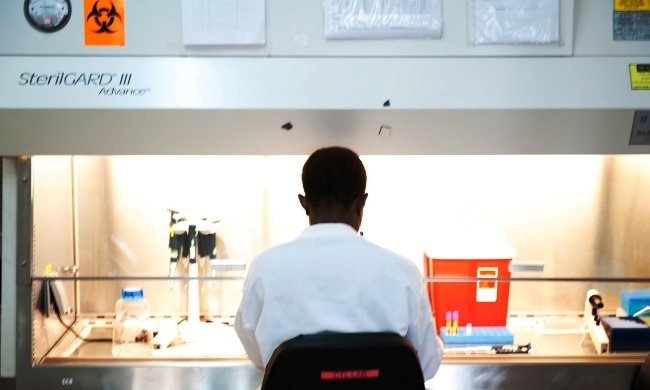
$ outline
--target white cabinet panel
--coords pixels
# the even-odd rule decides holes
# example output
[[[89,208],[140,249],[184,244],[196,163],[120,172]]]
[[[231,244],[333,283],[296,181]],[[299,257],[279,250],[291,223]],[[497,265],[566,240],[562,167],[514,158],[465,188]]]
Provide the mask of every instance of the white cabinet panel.
[[[125,47],[85,47],[83,32],[83,0],[72,0],[72,19],[63,30],[50,34],[39,33],[28,25],[23,14],[23,2],[19,0],[0,1],[0,37],[13,37],[0,43],[0,55],[32,55],[181,56],[357,56],[564,56],[572,55],[573,31],[573,0],[561,0],[561,44],[537,45],[511,45],[475,47],[469,38],[469,0],[443,0],[443,30],[441,39],[325,41],[324,36],[324,10],[322,0],[267,0],[267,44],[263,46],[182,46],[181,4],[180,0],[147,0],[127,1],[125,7],[126,43]]]

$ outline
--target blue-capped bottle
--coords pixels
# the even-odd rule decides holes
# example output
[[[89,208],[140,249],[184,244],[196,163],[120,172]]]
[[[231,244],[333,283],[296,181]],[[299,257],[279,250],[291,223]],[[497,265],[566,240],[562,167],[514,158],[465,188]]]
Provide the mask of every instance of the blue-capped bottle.
[[[149,307],[148,303],[144,298],[143,288],[139,287],[128,287],[122,289],[121,299],[116,302],[116,316],[114,326],[113,334],[112,355],[118,357],[142,357],[151,356],[153,350],[152,337],[152,333],[149,326]]]

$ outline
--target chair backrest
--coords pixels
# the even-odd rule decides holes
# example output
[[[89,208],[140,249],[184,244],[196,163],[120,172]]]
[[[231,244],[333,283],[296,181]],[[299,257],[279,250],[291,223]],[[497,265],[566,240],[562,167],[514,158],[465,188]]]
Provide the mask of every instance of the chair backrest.
[[[360,390],[370,389],[377,390],[389,389],[424,390],[424,380],[419,360],[416,352],[409,340],[395,333],[321,333],[313,335],[300,336],[285,342],[276,348],[266,367],[262,390],[274,390],[309,389],[320,390],[330,389],[345,390],[349,389]]]
[[[637,377],[634,389],[637,390],[645,390],[650,389],[650,353],[646,358],[637,376]]]

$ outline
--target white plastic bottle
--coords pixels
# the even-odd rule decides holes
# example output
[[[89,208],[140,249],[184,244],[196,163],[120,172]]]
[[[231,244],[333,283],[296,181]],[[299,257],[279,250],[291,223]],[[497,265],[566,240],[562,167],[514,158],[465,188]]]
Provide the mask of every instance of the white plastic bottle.
[[[140,287],[128,287],[122,289],[122,298],[116,302],[116,316],[114,325],[113,336],[112,355],[118,357],[141,357],[151,356],[153,351],[152,336],[149,326],[149,307],[148,303],[144,298],[143,289]]]

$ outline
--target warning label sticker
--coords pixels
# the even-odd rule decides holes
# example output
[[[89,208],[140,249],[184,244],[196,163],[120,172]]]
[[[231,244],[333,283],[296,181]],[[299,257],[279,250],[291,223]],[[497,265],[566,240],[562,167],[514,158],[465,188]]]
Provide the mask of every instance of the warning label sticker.
[[[630,70],[630,74],[631,86],[632,90],[650,90],[650,64],[630,64],[629,68]]]
[[[84,21],[85,25],[84,32],[86,46],[125,46],[125,23],[124,0],[84,0]]]
[[[650,0],[614,0],[614,11],[650,11]]]
[[[632,145],[650,145],[650,111],[636,111],[629,144]]]
[[[646,41],[650,40],[650,0],[614,0],[613,25],[613,39],[616,41]]]
[[[479,267],[477,271],[477,278],[484,278],[488,280],[481,280],[477,282],[477,287],[476,302],[497,302],[498,281],[489,279],[496,279],[498,276],[498,267]]]

